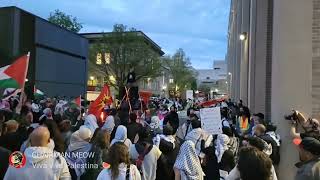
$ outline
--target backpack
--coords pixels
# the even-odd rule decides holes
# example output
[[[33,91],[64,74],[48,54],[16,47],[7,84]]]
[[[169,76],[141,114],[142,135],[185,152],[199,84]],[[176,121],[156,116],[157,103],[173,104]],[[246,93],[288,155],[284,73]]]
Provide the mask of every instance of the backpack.
[[[142,153],[139,153],[139,155],[136,161],[135,160],[135,165],[136,165],[141,175],[143,174],[142,170],[142,166],[144,158],[151,150],[153,147],[152,145],[148,144],[147,143],[144,147],[144,149]]]

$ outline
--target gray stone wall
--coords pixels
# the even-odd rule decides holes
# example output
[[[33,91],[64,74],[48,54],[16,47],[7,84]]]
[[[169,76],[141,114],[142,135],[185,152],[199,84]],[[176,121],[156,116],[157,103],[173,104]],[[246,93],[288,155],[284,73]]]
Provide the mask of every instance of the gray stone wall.
[[[313,14],[312,35],[312,48],[313,52],[312,61],[312,99],[313,109],[312,113],[313,117],[318,118],[320,118],[320,0],[313,0]]]

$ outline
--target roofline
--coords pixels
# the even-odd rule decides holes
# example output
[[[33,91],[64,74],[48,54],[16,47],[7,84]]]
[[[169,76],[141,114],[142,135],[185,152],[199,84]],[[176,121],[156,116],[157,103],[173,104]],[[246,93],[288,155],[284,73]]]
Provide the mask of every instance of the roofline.
[[[59,26],[59,25],[52,23],[45,19],[41,17],[30,12],[20,8],[16,6],[6,6],[4,7],[0,7],[0,11],[2,9],[10,9],[10,8],[19,10],[35,17],[43,21],[46,21],[48,23],[61,29],[67,31],[80,37],[86,39],[86,38],[82,36],[77,33],[67,29]]]
[[[160,52],[160,53],[162,57],[165,53],[162,50],[160,46],[156,43],[143,32],[141,31],[130,31],[133,33],[141,33],[144,38],[149,42]],[[111,34],[115,32],[106,32],[96,33],[92,32],[90,33],[77,33],[80,35],[84,37],[87,35],[96,35]],[[125,33],[127,33],[126,31]]]

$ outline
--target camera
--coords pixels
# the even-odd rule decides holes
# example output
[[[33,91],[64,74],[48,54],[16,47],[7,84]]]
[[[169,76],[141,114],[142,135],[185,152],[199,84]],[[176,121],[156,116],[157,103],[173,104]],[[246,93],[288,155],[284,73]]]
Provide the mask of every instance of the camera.
[[[298,115],[296,111],[294,109],[293,112],[294,113],[287,115],[284,116],[285,120],[297,121],[298,119]]]

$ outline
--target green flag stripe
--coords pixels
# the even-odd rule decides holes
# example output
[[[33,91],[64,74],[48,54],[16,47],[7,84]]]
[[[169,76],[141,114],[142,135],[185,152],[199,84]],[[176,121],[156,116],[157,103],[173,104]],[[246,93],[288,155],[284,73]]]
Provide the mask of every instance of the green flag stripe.
[[[0,80],[0,88],[20,88],[19,85],[16,80],[9,78],[11,79],[8,79]]]

